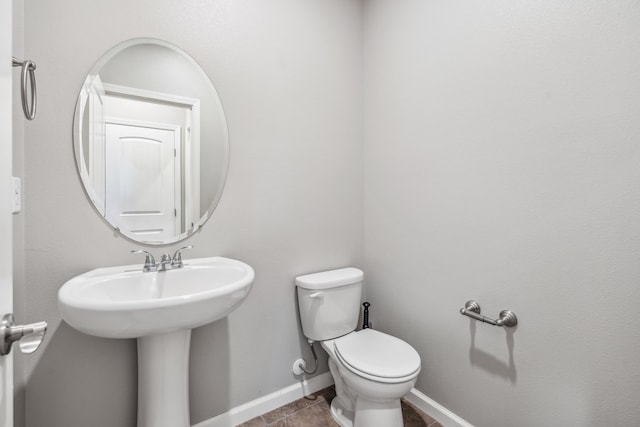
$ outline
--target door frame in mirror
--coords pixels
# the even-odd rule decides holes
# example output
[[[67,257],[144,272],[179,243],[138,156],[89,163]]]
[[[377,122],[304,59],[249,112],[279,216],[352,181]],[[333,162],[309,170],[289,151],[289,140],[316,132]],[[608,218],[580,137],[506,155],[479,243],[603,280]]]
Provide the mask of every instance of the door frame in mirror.
[[[80,90],[74,114],[73,139],[73,148],[77,171],[86,196],[96,212],[107,225],[119,235],[137,244],[152,246],[169,246],[186,239],[200,230],[211,216],[221,198],[226,182],[228,172],[230,150],[228,125],[221,99],[214,85],[202,67],[187,53],[182,49],[165,41],[149,38],[138,38],[122,42],[108,50],[92,67]],[[190,198],[191,202],[184,205],[181,214],[181,226],[174,238],[157,241],[145,241],[125,232],[106,218],[105,203],[100,201],[101,195],[96,193],[92,184],[92,177],[86,167],[82,144],[91,145],[88,141],[83,142],[83,118],[87,96],[87,84],[91,84],[91,76],[98,76],[101,69],[115,56],[129,47],[142,44],[149,44],[163,46],[177,53],[194,67],[194,71],[206,78],[206,86],[211,88],[209,94],[214,101],[216,118],[219,122],[218,133],[223,141],[216,140],[215,144],[223,144],[214,149],[223,154],[218,156],[219,166],[215,176],[217,184],[202,201],[208,205],[203,213],[204,205],[200,206],[200,161],[193,161],[201,154],[201,122],[207,118],[199,117],[202,111],[199,99],[178,95],[110,83],[102,82],[105,96],[116,95],[138,100],[155,99],[166,103],[193,109],[192,120],[189,127],[191,144],[187,152],[182,152],[183,161],[190,163],[190,177],[179,185],[190,194],[198,194],[198,197]],[[212,201],[209,206],[209,197]]]

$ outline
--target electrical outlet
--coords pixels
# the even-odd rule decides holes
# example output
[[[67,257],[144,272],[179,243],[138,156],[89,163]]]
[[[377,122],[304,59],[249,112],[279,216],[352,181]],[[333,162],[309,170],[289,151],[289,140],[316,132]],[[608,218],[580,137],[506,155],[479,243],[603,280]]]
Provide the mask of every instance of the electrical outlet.
[[[18,177],[12,177],[12,200],[13,214],[21,212],[21,179]]]

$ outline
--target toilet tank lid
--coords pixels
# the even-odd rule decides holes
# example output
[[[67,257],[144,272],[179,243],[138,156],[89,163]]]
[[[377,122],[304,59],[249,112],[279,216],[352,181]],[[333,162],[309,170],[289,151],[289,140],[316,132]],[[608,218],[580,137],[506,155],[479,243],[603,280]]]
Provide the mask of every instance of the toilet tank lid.
[[[296,286],[306,289],[314,290],[332,288],[362,282],[364,274],[362,270],[351,267],[339,269],[309,274],[302,276],[296,277],[295,282]]]

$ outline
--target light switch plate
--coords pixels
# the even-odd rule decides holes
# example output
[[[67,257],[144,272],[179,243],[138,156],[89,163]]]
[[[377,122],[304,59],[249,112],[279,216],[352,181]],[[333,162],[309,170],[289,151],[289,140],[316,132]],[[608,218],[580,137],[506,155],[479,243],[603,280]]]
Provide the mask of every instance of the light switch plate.
[[[12,177],[12,199],[13,213],[19,213],[21,210],[21,179],[18,177]]]

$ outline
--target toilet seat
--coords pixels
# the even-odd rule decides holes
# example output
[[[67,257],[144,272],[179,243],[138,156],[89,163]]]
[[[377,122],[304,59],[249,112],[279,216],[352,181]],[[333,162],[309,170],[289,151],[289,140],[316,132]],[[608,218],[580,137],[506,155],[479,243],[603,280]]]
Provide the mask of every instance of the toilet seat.
[[[345,368],[357,375],[374,381],[388,383],[399,383],[414,379],[420,370],[420,357],[413,347],[401,339],[372,329],[364,329],[349,334],[334,340],[334,347],[336,356]]]

